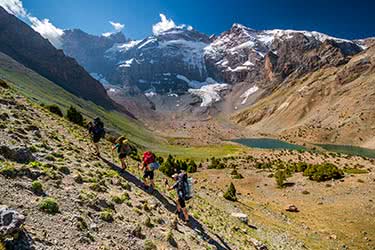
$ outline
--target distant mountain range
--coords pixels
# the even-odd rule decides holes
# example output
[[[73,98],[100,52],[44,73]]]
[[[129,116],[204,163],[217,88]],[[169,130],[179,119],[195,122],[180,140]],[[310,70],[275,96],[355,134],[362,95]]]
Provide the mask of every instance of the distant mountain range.
[[[193,29],[184,27],[174,28],[141,40],[134,40],[126,39],[121,32],[110,36],[92,36],[80,30],[65,30],[63,40],[63,49],[66,54],[73,57],[97,79],[106,84],[121,86],[133,95],[140,95],[144,94],[152,100],[157,95],[182,95],[191,94],[197,96],[201,99],[201,106],[209,106],[222,99],[222,91],[227,90],[238,83],[245,82],[257,83],[257,87],[251,86],[244,90],[240,102],[233,105],[245,104],[249,94],[256,90],[262,88],[266,89],[275,87],[288,77],[302,75],[322,67],[336,66],[344,64],[349,61],[350,57],[360,52],[365,48],[364,41],[353,41],[336,38],[317,32],[286,30],[271,30],[257,31],[239,24],[234,24],[231,29],[223,33],[219,37],[205,35]],[[214,85],[209,88],[205,85]]]

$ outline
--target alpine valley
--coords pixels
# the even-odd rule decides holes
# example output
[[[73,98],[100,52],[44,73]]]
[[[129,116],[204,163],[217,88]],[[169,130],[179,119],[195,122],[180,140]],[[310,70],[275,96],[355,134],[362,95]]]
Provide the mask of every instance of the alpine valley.
[[[279,29],[257,30],[236,23],[218,35],[205,34],[188,25],[178,25],[161,13],[161,22],[152,25],[152,35],[137,41],[125,36],[123,24],[111,21],[114,31],[95,36],[79,29],[58,29],[47,19],[40,19],[33,15],[43,5],[51,17],[55,15],[78,26],[94,15],[99,21],[103,6],[122,11],[134,1],[25,1],[30,9],[25,9],[21,0],[0,0],[0,250],[179,250],[339,250],[375,249],[375,38],[348,40],[313,31],[283,30]],[[222,8],[233,4],[226,1],[215,1],[215,5]],[[79,3],[79,21],[73,17],[77,10],[68,6]]]
[[[64,31],[62,48],[67,55],[76,59],[91,75],[102,83],[110,97],[130,110],[150,127],[166,135],[181,138],[183,144],[208,144],[236,137],[259,135],[283,138],[289,141],[298,142],[351,144],[375,148],[373,123],[375,118],[372,108],[375,104],[374,94],[374,54],[373,39],[347,40],[333,37],[317,32],[286,30],[267,30],[257,31],[239,24],[233,24],[230,30],[224,32],[218,36],[203,34],[189,26],[178,26],[140,40],[132,40],[124,37],[123,33],[115,33],[105,36],[94,36],[77,29]]]

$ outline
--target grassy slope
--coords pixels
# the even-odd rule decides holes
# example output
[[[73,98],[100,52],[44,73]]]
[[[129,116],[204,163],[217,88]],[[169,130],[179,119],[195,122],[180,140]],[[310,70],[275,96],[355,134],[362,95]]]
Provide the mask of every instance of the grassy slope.
[[[190,148],[186,148],[167,144],[166,140],[157,136],[147,129],[139,122],[130,118],[119,112],[115,111],[108,111],[97,105],[89,101],[84,100],[66,91],[62,88],[43,77],[19,64],[10,58],[3,55],[0,62],[0,78],[8,81],[23,95],[37,103],[43,103],[47,105],[53,104],[57,104],[65,111],[72,105],[82,112],[87,118],[91,119],[97,116],[101,117],[105,122],[107,127],[113,129],[122,134],[125,134],[135,143],[163,155],[173,154],[180,158],[191,158],[196,160],[205,159],[209,157],[221,155],[236,154],[243,148],[240,146],[232,144]]]

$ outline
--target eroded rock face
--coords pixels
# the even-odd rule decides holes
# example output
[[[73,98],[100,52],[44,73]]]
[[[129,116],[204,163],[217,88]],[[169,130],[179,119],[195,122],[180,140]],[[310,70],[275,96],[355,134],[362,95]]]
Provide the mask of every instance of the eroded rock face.
[[[13,234],[19,231],[24,223],[25,221],[25,216],[24,216],[15,210],[9,208],[5,206],[0,206],[0,239]]]
[[[11,148],[7,146],[3,145],[1,146],[0,147],[0,155],[1,155],[6,159],[20,163],[27,163],[34,160],[35,159],[31,152],[28,148]]]

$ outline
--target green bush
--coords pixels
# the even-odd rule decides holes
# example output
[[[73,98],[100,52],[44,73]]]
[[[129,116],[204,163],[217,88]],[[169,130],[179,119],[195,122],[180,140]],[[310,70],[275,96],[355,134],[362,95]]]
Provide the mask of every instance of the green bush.
[[[47,106],[47,108],[50,112],[55,114],[61,117],[63,117],[63,113],[60,108],[56,105],[51,105]]]
[[[9,87],[8,83],[5,81],[1,79],[0,80],[0,87],[5,88],[3,89],[8,89]]]
[[[49,214],[55,214],[59,212],[59,207],[57,202],[54,198],[50,198],[50,197],[42,200],[39,204],[39,209]]]
[[[344,177],[344,174],[342,170],[338,169],[338,167],[333,164],[329,163],[322,163],[324,164],[315,165],[311,165],[305,170],[303,174],[304,176],[308,176],[310,180],[319,181],[317,182],[324,181],[325,181],[333,179],[340,179]]]
[[[8,178],[13,178],[17,177],[18,172],[16,168],[13,166],[8,164],[4,164],[6,165],[0,166],[0,174]]]
[[[225,192],[223,197],[228,200],[233,201],[237,201],[236,192],[235,185],[234,187],[233,183],[230,183],[230,185],[227,191]]]
[[[106,209],[102,210],[99,214],[100,219],[101,219],[107,222],[112,222],[113,220],[113,214],[111,209]]]
[[[36,180],[34,182],[33,180],[31,187],[32,185],[32,191],[35,193],[43,193],[43,187],[41,182]]]
[[[221,159],[215,159],[217,158],[213,157],[211,159],[210,166],[209,164],[208,169],[223,169],[225,168],[225,164],[224,163],[219,160]]]
[[[146,240],[144,243],[144,250],[157,250],[157,248],[155,244],[150,240]]]
[[[192,160],[190,160],[188,164],[187,171],[189,173],[195,173],[197,171],[197,167],[196,163]]]
[[[275,174],[274,175],[274,176],[276,180],[277,186],[280,188],[284,187],[284,182],[285,182],[287,178],[287,174],[285,170],[280,170],[282,169],[278,170],[277,170]]]
[[[82,114],[73,107],[72,106],[68,109],[67,114],[67,119],[72,122],[81,126],[83,126],[84,122],[84,120]]]
[[[166,175],[170,177],[175,173],[176,173],[177,168],[177,164],[173,156],[169,155],[166,161],[163,162],[160,167],[159,170],[162,172]]]
[[[233,169],[231,173],[232,178],[235,179],[243,179],[244,177],[235,169]]]
[[[130,199],[129,195],[130,194],[126,193],[121,194],[123,195],[117,196],[118,195],[112,196],[112,201],[118,204],[121,204]]]

